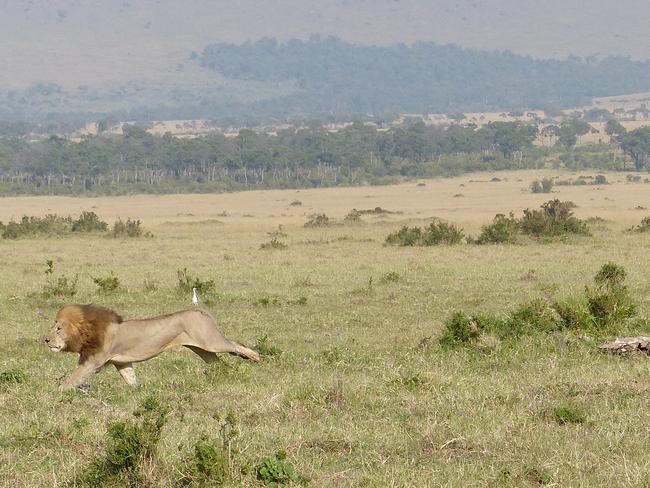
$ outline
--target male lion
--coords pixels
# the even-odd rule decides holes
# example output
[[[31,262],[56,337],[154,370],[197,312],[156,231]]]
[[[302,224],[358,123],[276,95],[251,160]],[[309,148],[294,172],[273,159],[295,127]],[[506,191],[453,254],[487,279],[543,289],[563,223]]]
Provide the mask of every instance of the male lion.
[[[259,362],[258,353],[233,341],[226,339],[219,330],[214,319],[208,311],[199,308],[183,310],[167,315],[146,319],[125,321],[111,309],[92,305],[69,305],[58,311],[52,335],[44,340],[52,352],[65,351],[79,353],[79,366],[60,388],[67,389],[83,384],[89,377],[107,364],[113,364],[127,383],[134,386],[136,381],[133,363],[144,361],[156,356],[165,350],[177,346],[186,346],[207,362],[215,361],[218,353],[228,353]]]

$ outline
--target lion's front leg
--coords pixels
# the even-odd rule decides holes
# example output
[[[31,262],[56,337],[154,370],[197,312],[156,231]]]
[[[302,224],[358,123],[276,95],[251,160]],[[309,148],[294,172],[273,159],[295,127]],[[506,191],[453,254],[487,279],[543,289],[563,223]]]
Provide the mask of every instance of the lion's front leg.
[[[135,372],[132,363],[123,364],[119,365],[115,364],[115,366],[118,371],[127,384],[131,386],[136,386],[137,382]]]
[[[72,374],[60,387],[61,390],[67,390],[78,386],[86,382],[87,379],[94,373],[100,370],[104,363],[104,362],[89,360],[81,364],[80,364]]]

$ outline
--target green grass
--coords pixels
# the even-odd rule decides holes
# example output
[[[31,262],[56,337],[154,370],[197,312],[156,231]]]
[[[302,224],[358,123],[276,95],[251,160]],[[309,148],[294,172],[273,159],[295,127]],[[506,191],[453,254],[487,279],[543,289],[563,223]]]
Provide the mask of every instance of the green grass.
[[[480,486],[642,486],[648,475],[648,436],[644,425],[650,424],[646,357],[619,358],[597,352],[595,339],[569,331],[531,333],[483,347],[449,348],[439,344],[445,322],[455,310],[472,310],[501,317],[534,299],[563,299],[581,294],[604,263],[612,261],[626,268],[629,293],[637,299],[639,317],[650,317],[645,257],[650,251],[650,241],[645,234],[623,233],[624,225],[610,224],[587,238],[521,245],[414,247],[383,246],[384,236],[404,223],[381,223],[355,227],[355,239],[340,239],[343,228],[303,228],[302,223],[283,227],[287,249],[259,250],[259,244],[278,224],[269,220],[267,229],[243,225],[154,226],[152,239],[118,240],[90,236],[0,242],[3,277],[0,286],[1,323],[0,372],[7,372],[0,388],[0,486],[59,486],[81,477],[107,446],[107,426],[133,423],[133,412],[152,395],[169,408],[156,450],[154,469],[145,471],[152,486],[170,487],[216,473],[230,486],[262,486],[259,466],[296,473],[296,482],[316,486],[424,486]],[[187,350],[169,351],[155,359],[136,366],[140,386],[131,390],[111,367],[94,376],[90,392],[59,393],[60,380],[75,368],[75,355],[50,353],[40,340],[50,327],[57,309],[69,301],[110,305],[127,319],[170,312],[191,305],[191,292],[179,293],[177,270],[185,270],[215,284],[210,308],[228,338],[265,349],[258,365],[227,356],[208,366]],[[43,260],[52,259],[63,276],[79,275],[75,298],[43,297]],[[237,415],[237,431],[228,440],[229,454],[223,453],[219,435],[227,412]],[[114,272],[122,285],[109,295],[102,294],[91,278]],[[644,322],[633,321],[620,326],[621,333],[649,332]],[[287,458],[272,457],[283,450]]]

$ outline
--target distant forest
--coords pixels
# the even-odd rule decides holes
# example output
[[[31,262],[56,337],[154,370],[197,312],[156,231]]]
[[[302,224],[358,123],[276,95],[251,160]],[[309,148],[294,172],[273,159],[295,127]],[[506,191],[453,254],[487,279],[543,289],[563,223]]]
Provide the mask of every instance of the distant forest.
[[[0,137],[0,194],[97,194],[211,192],[263,188],[292,188],[393,183],[408,178],[459,174],[466,171],[533,168],[551,165],[576,169],[588,167],[606,169],[646,168],[650,162],[650,127],[627,132],[619,125],[613,124],[609,132],[626,155],[622,156],[614,144],[575,148],[577,138],[589,125],[576,120],[555,128],[557,143],[554,147],[540,147],[532,144],[539,132],[535,125],[498,122],[481,127],[431,127],[419,122],[407,126],[384,130],[362,124],[355,124],[333,133],[319,128],[281,131],[276,135],[259,134],[247,129],[240,131],[238,136],[230,138],[217,134],[182,140],[170,135],[156,136],[135,125],[124,125],[124,135],[102,135],[75,142],[54,136],[44,140],[30,142],[27,138],[14,136]]]
[[[324,38],[314,36],[307,41],[294,40],[284,43],[269,38],[239,45],[223,43],[206,46],[201,58],[202,64],[230,79],[280,84],[291,83],[294,89],[291,94],[254,103],[255,109],[264,113],[285,116],[298,113],[375,113],[382,112],[439,113],[546,108],[564,108],[588,103],[592,97],[612,95],[650,90],[650,61],[640,62],[621,57],[557,60],[540,60],[507,52],[491,52],[430,43],[417,43],[411,46],[401,44],[387,47],[354,45],[332,37]]]

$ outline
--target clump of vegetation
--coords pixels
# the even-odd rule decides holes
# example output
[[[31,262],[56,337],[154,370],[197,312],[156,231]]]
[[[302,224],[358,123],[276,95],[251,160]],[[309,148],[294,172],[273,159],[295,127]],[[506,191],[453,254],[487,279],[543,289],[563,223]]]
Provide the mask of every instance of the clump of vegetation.
[[[288,205],[293,206],[302,206],[302,202],[299,200],[294,200]]]
[[[237,428],[235,415],[230,411],[220,422],[219,438],[203,434],[194,446],[193,454],[186,462],[186,467],[182,483],[201,486],[221,486],[232,479],[235,449],[233,444],[239,433]]]
[[[647,216],[643,218],[638,226],[634,226],[629,230],[633,232],[644,233],[650,231],[650,216]]]
[[[187,268],[177,270],[177,290],[181,293],[185,294],[192,293],[193,288],[197,288],[197,292],[204,295],[214,293],[216,288],[216,283],[212,280],[203,280],[196,276],[191,275]]]
[[[137,410],[133,412],[134,419],[110,421],[107,430],[106,448],[104,456],[97,456],[91,463],[73,483],[77,486],[142,486],[147,478],[151,475],[150,471],[154,466],[155,457],[162,430],[169,412],[169,408],[161,403],[156,397],[150,396],[145,399]]]
[[[256,344],[254,349],[262,356],[266,356],[271,357],[278,356],[282,354],[282,350],[275,346],[271,344],[269,339],[268,334],[264,334],[257,339]]]
[[[109,294],[115,292],[120,288],[121,284],[119,279],[116,275],[111,272],[110,276],[102,277],[93,277],[93,282],[97,285],[99,293],[105,294]]]
[[[360,223],[364,221],[361,218],[361,212],[355,209],[353,209],[345,216],[344,221],[344,222],[349,223]]]
[[[9,385],[20,384],[26,382],[27,378],[27,374],[21,369],[16,368],[12,368],[0,372],[0,386],[5,385]]]
[[[126,222],[119,219],[114,223],[109,236],[116,238],[125,237],[133,238],[142,237],[153,237],[153,234],[144,230],[140,220],[134,220],[127,218]]]
[[[55,214],[49,214],[43,217],[27,216],[23,216],[19,222],[11,221],[6,224],[0,223],[0,233],[4,239],[16,239],[24,237],[32,237],[62,235],[71,232],[73,221],[71,217],[62,217]]]
[[[481,244],[514,243],[518,239],[520,232],[520,224],[511,212],[508,217],[503,214],[497,214],[494,218],[492,224],[484,225],[481,229],[481,233],[474,243]]]
[[[452,224],[441,221],[435,221],[423,230],[418,227],[409,228],[408,226],[404,226],[398,231],[387,236],[386,241],[387,244],[403,246],[430,246],[442,244],[452,245],[460,243],[464,236],[463,230]]]
[[[613,263],[605,263],[594,277],[594,286],[586,286],[585,295],[552,303],[542,299],[536,299],[521,305],[504,318],[488,315],[469,315],[462,312],[455,312],[446,322],[440,340],[440,345],[453,347],[475,343],[483,333],[491,334],[501,340],[513,339],[538,333],[548,333],[566,329],[594,331],[598,333],[614,330],[636,314],[636,307],[624,282],[627,274],[623,268]]]
[[[104,232],[108,229],[108,224],[100,219],[96,213],[94,212],[83,211],[77,220],[73,221],[71,228],[72,232]]]
[[[588,227],[586,222],[574,216],[572,210],[575,206],[572,202],[555,199],[547,202],[541,205],[541,210],[535,210],[526,209],[523,216],[519,222],[521,231],[525,234],[537,237],[552,237],[570,234],[574,234],[589,235]]]
[[[384,283],[394,283],[400,281],[401,277],[400,277],[399,273],[398,273],[394,271],[391,271],[386,273],[381,277],[381,281]]]
[[[481,328],[480,319],[460,312],[455,312],[445,323],[445,327],[440,342],[443,346],[454,346],[469,343],[479,337],[481,333]]]
[[[624,284],[627,274],[624,268],[611,262],[604,264],[594,278],[595,287],[586,287],[587,308],[597,328],[607,327],[632,317],[636,314],[636,308],[627,288]]]
[[[293,466],[286,460],[287,456],[286,451],[277,451],[274,455],[264,458],[260,462],[255,468],[256,478],[267,486],[276,486],[296,481],[296,475]]]
[[[551,417],[554,421],[561,425],[572,424],[581,424],[587,422],[588,417],[585,411],[580,408],[573,405],[565,404],[560,404],[553,409]]]
[[[271,237],[273,238],[269,241],[261,244],[260,247],[261,250],[283,250],[288,248],[287,244],[279,240],[278,237]]]
[[[548,178],[544,178],[541,180],[534,180],[531,184],[531,193],[550,193],[554,185],[553,179]]]
[[[316,213],[308,216],[308,221],[303,226],[307,228],[312,228],[325,227],[329,225],[329,218],[326,214],[322,213]]]
[[[560,180],[555,181],[555,184],[559,186],[574,186],[597,185],[605,185],[609,183],[605,175],[600,174],[595,176],[580,176],[576,179]]]
[[[55,272],[53,260],[46,260],[46,265],[47,267],[45,271],[46,281],[42,291],[42,296],[45,298],[63,298],[72,297],[77,294],[78,275],[75,274],[73,278],[69,278],[66,276],[60,276],[54,279],[54,272]]]

